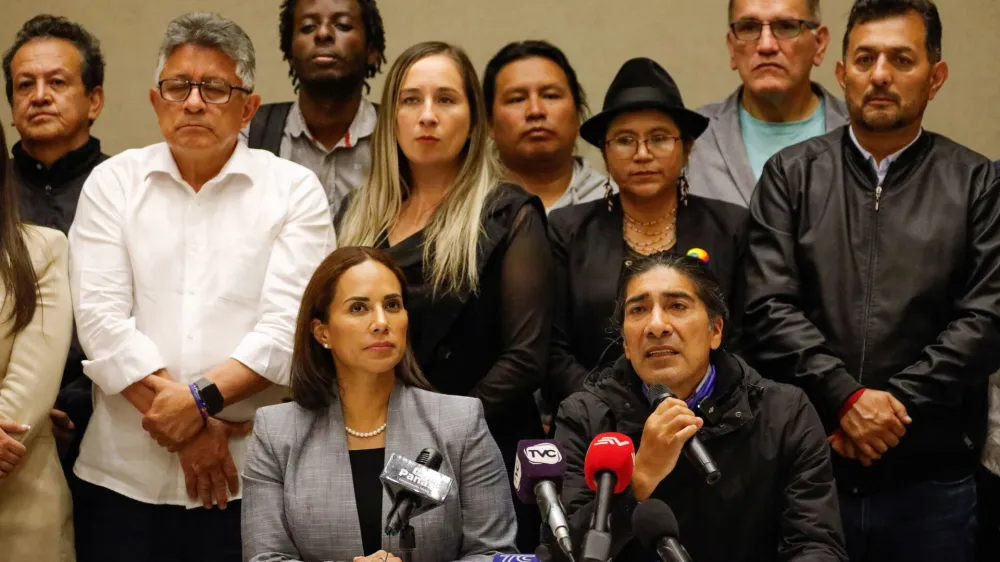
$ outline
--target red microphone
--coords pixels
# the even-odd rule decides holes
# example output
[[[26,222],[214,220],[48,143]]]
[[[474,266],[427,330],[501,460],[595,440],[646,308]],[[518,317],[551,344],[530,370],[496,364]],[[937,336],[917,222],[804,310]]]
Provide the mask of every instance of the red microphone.
[[[615,477],[614,494],[619,494],[629,485],[634,469],[634,446],[632,440],[627,436],[620,433],[609,432],[597,435],[592,441],[585,458],[584,472],[587,484],[592,490],[597,491],[599,487],[596,478],[600,472],[605,471],[609,472]]]
[[[587,562],[605,562],[609,558],[611,545],[610,522],[610,512],[612,496],[622,492],[629,485],[634,469],[634,445],[629,437],[620,433],[609,432],[597,435],[592,441],[585,458],[584,471],[586,482],[591,489],[596,491],[597,498],[591,528],[584,537],[581,559]]]

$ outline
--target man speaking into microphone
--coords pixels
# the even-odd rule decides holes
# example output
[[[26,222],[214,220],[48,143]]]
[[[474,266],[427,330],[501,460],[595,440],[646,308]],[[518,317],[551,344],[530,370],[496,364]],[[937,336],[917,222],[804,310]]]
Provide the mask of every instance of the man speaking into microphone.
[[[603,432],[619,432],[631,438],[636,447],[631,483],[611,500],[607,527],[611,536],[612,561],[655,560],[657,553],[645,550],[632,533],[632,512],[639,503],[654,497],[668,504],[677,516],[680,542],[696,562],[785,561],[833,562],[847,560],[828,446],[819,417],[801,390],[765,379],[742,360],[720,348],[728,313],[722,293],[710,270],[698,259],[661,253],[636,261],[620,282],[616,320],[622,334],[624,355],[611,367],[590,375],[581,391],[564,400],[555,419],[555,436],[567,461],[562,496],[574,545],[594,527],[595,495],[586,483],[584,460],[593,437]]]

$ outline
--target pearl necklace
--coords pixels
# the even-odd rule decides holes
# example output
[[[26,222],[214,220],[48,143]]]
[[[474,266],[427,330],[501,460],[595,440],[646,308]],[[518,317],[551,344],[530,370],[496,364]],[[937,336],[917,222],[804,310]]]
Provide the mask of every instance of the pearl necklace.
[[[385,431],[387,426],[387,422],[381,426],[373,431],[365,432],[360,432],[353,429],[345,425],[345,429],[348,434],[355,437],[360,438],[368,438],[376,436]]]

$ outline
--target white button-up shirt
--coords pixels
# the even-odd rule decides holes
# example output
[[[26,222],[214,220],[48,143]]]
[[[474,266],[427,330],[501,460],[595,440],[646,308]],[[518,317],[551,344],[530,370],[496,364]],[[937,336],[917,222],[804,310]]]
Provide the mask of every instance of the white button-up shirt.
[[[190,384],[231,357],[278,385],[288,385],[290,358],[298,308],[306,285],[316,267],[335,246],[335,237],[324,190],[312,171],[261,150],[252,150],[240,143],[220,173],[197,192],[182,179],[168,145],[163,143],[118,154],[95,168],[84,185],[70,234],[72,294],[80,342],[90,361],[84,361],[84,371],[95,383],[93,414],[74,471],[81,479],[145,503],[199,506],[187,497],[179,456],[161,447],[141,428],[141,414],[120,393],[125,388],[164,367],[173,378]],[[252,420],[256,408],[277,402],[286,390],[278,386],[228,407],[217,417],[232,421]],[[242,470],[246,438],[233,436],[229,447],[238,470]]]

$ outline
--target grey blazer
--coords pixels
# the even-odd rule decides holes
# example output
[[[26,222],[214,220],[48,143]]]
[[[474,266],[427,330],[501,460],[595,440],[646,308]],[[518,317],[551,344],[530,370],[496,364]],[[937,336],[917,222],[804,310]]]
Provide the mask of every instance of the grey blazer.
[[[242,531],[244,560],[249,562],[318,561],[350,562],[363,551],[342,411],[339,401],[324,410],[310,411],[291,403],[262,408],[257,412],[243,470]],[[414,461],[424,447],[434,447],[444,455],[440,471],[455,480],[443,505],[412,520],[417,542],[413,562],[490,561],[496,552],[515,552],[516,524],[507,474],[498,448],[488,430],[479,399],[440,394],[403,386],[398,381],[390,396],[386,434],[386,460],[394,452]],[[382,548],[400,557],[398,538],[383,536]],[[390,512],[391,504],[386,493],[382,497],[382,519]]]
[[[709,127],[697,140],[689,159],[687,174],[691,193],[704,197],[726,201],[747,208],[757,182],[744,145],[739,117],[739,108],[742,86],[725,100],[707,105],[697,111],[710,119]],[[826,130],[829,132],[848,123],[848,115],[845,103],[836,98],[819,84],[813,83],[813,90],[824,99]]]

